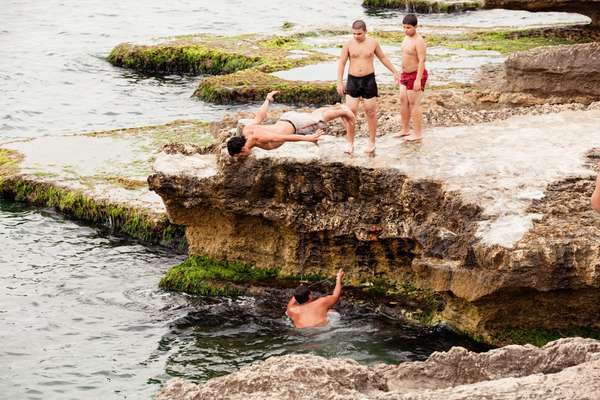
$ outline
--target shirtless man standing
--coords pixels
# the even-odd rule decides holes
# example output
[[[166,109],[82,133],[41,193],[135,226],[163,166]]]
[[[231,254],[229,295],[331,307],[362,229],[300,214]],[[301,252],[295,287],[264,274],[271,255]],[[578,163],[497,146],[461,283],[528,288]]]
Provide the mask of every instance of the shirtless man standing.
[[[332,295],[321,297],[317,299],[313,298],[310,290],[307,286],[301,285],[296,288],[294,295],[290,300],[287,307],[287,314],[291,319],[296,328],[303,328],[323,326],[328,323],[327,314],[328,310],[334,306],[341,296],[342,284],[344,273],[341,268],[336,275],[336,285]]]
[[[318,143],[321,135],[318,129],[322,128],[332,119],[340,118],[347,131],[350,125],[354,125],[354,115],[346,105],[323,107],[311,112],[305,112],[289,111],[282,114],[276,123],[267,125],[262,123],[266,118],[269,105],[273,100],[278,91],[272,91],[267,95],[265,100],[253,119],[238,120],[238,128],[240,135],[230,138],[227,142],[227,148],[230,155],[248,156],[253,147],[258,147],[266,150],[270,150],[280,147],[284,142],[297,141],[306,141]]]
[[[425,68],[426,50],[426,46],[424,40],[416,31],[417,23],[417,17],[413,14],[407,14],[403,20],[403,28],[405,33],[405,37],[402,43],[402,72],[400,78],[400,102],[402,125],[402,132],[393,136],[398,137],[403,137],[409,141],[422,139],[422,117],[421,104],[422,94],[427,80],[428,74]],[[412,116],[414,127],[414,134],[409,134],[409,124]]]
[[[346,93],[346,103],[355,115],[361,98],[367,118],[369,135],[369,144],[364,152],[370,153],[374,152],[377,126],[377,102],[378,92],[374,70],[374,55],[378,58],[382,63],[394,76],[397,81],[398,73],[390,61],[383,52],[378,42],[374,39],[367,37],[366,24],[361,20],[356,20],[352,25],[353,38],[344,45],[339,60],[337,73],[338,77],[337,89],[338,93],[342,98]],[[352,154],[354,148],[355,126],[353,123],[347,131],[347,143],[346,153]],[[346,87],[343,83],[343,73],[348,60],[350,61]]]

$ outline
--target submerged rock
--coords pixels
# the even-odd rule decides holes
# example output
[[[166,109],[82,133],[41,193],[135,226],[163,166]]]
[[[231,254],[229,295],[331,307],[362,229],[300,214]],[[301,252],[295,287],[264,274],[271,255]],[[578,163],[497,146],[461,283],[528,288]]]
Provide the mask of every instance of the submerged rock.
[[[232,159],[226,155],[160,154],[154,166],[155,173],[149,177],[150,188],[162,197],[172,222],[186,226],[190,254],[229,260],[241,260],[263,268],[279,267],[286,274],[315,274],[328,277],[342,266],[355,284],[384,284],[423,288],[443,295],[446,303],[439,317],[458,329],[493,343],[540,342],[579,330],[590,330],[588,334],[599,328],[600,274],[600,217],[588,206],[595,176],[585,158],[599,138],[600,112],[592,110],[543,116],[516,117],[495,124],[430,130],[420,144],[404,144],[389,136],[379,139],[376,156],[343,156],[344,139],[326,136],[319,147],[306,143],[286,144],[274,151],[254,150],[254,155],[245,160]],[[564,133],[570,130],[577,131],[576,137]]]
[[[387,365],[363,366],[352,360],[342,359],[331,359],[310,355],[292,355],[276,357],[245,367],[230,375],[212,379],[205,383],[198,385],[178,379],[170,380],[157,395],[156,400],[210,399],[219,398],[234,400],[271,399],[425,399],[471,399],[475,398],[496,399],[520,398],[527,399],[561,400],[566,398],[591,399],[600,391],[600,342],[590,339],[570,338],[556,341],[540,349],[533,346],[510,346],[478,354],[456,347],[445,353],[434,352],[425,362],[407,362],[395,366]]]

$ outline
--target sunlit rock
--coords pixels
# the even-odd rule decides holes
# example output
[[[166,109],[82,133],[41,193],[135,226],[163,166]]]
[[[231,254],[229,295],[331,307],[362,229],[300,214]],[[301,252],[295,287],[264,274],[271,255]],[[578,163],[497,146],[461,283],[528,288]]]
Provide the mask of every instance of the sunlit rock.
[[[600,216],[591,209],[588,201],[594,187],[593,161],[600,134],[600,111],[593,110],[536,116],[515,117],[499,122],[468,127],[440,128],[427,132],[422,143],[406,144],[388,135],[379,139],[376,157],[370,158],[360,153],[365,142],[359,141],[355,157],[343,155],[344,138],[326,136],[319,146],[307,143],[286,144],[271,152],[256,149],[248,160],[233,159],[226,155],[159,154],[148,183],[163,199],[172,222],[186,226],[190,254],[247,262],[260,267],[280,267],[284,273],[330,275],[339,267],[345,268],[352,283],[377,282],[428,289],[445,296],[445,306],[438,316],[456,328],[490,342],[543,342],[568,333],[593,331],[600,327]]]
[[[600,342],[591,339],[569,338],[550,343],[542,349],[531,346],[509,346],[479,354],[457,347],[443,353],[435,352],[425,362],[408,362],[394,366],[390,365],[362,366],[352,359],[331,359],[310,355],[292,355],[276,357],[245,367],[230,375],[213,379],[199,385],[176,379],[169,381],[157,395],[156,400],[210,399],[221,398],[246,400],[259,399],[407,399],[503,399],[514,398],[556,400],[570,398],[593,398],[600,390]]]

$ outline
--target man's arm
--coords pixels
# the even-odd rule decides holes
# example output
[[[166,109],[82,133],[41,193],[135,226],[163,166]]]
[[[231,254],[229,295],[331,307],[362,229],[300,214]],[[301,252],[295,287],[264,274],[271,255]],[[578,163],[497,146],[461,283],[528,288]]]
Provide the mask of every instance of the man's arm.
[[[592,208],[597,211],[600,212],[600,164],[598,164],[599,170],[598,175],[596,179],[596,187],[592,195],[591,200]]]
[[[398,72],[393,65],[389,59],[384,53],[379,44],[378,42],[375,50],[375,54],[380,61],[393,75],[395,80],[397,80],[398,76]]]
[[[288,310],[292,307],[298,304],[297,303],[297,302],[294,296],[292,296],[288,303],[287,308]]]
[[[337,273],[336,280],[336,285],[334,289],[333,294],[328,296],[323,297],[317,300],[322,304],[328,308],[333,307],[337,302],[341,296],[342,288],[342,281],[344,276],[344,272],[341,268]]]
[[[317,143],[322,133],[318,132],[310,135],[288,134],[281,134],[269,132],[261,132],[255,134],[254,137],[257,141],[262,142],[270,142],[274,141],[279,142],[288,142],[307,141]]]
[[[426,53],[426,46],[424,41],[422,38],[416,42],[416,50],[418,62],[417,76],[414,85],[414,90],[418,91],[422,89],[421,86],[421,82],[425,67]]]
[[[274,95],[280,92],[278,91],[271,91],[271,92],[267,94],[265,100],[257,112],[254,119],[254,123],[259,124],[265,120],[266,119],[269,105],[274,101]]]
[[[343,76],[346,64],[348,60],[349,54],[349,43],[347,42],[343,47],[338,63],[337,78],[337,91],[340,96],[344,98],[345,90],[343,80]]]

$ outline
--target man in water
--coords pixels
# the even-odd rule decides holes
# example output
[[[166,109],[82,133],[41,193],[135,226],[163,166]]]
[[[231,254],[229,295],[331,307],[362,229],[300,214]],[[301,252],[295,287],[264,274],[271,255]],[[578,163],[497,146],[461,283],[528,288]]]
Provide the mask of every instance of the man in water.
[[[290,300],[287,307],[287,314],[291,319],[296,328],[305,328],[322,326],[328,323],[327,314],[328,310],[334,306],[341,296],[342,284],[342,280],[344,276],[344,272],[341,268],[336,275],[336,285],[333,294],[315,299],[314,299],[308,286],[301,285],[296,288],[294,295]]]
[[[405,33],[405,37],[401,45],[402,51],[402,72],[400,76],[400,104],[402,124],[402,132],[394,136],[403,138],[410,141],[420,140],[422,136],[422,120],[421,101],[423,92],[428,76],[427,70],[425,69],[426,51],[426,46],[424,40],[416,31],[417,25],[417,17],[413,14],[407,14],[403,20],[403,28]],[[409,134],[409,125],[411,117],[414,125],[415,130],[413,134]]]
[[[248,156],[253,147],[258,147],[266,150],[270,150],[280,147],[284,142],[297,141],[308,141],[317,144],[321,135],[320,129],[324,127],[330,121],[339,117],[346,129],[354,125],[354,115],[347,106],[343,105],[320,108],[312,112],[301,112],[291,111],[283,113],[276,123],[268,125],[261,124],[266,118],[269,105],[273,100],[278,91],[272,91],[267,95],[265,100],[253,119],[241,120],[237,122],[241,135],[230,138],[227,142],[227,148],[230,155]]]
[[[599,162],[598,167],[599,171],[596,180],[596,187],[592,195],[591,200],[592,208],[597,211],[600,212],[600,164]]]
[[[374,152],[377,126],[377,104],[378,90],[374,70],[374,55],[378,58],[382,63],[394,76],[395,80],[398,79],[398,73],[390,61],[383,52],[378,42],[374,39],[367,36],[367,30],[365,22],[360,19],[352,23],[352,31],[353,37],[344,45],[339,59],[337,75],[338,80],[337,87],[338,94],[343,98],[346,93],[346,103],[356,116],[360,100],[363,99],[363,105],[367,118],[369,137],[369,144],[364,152],[370,153]],[[347,146],[345,152],[349,154],[353,154],[354,146],[355,126],[351,125],[347,131]],[[343,83],[343,75],[347,61],[350,60],[346,87]]]

